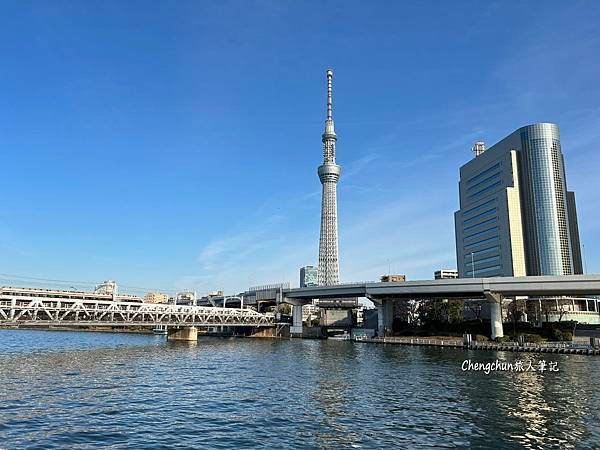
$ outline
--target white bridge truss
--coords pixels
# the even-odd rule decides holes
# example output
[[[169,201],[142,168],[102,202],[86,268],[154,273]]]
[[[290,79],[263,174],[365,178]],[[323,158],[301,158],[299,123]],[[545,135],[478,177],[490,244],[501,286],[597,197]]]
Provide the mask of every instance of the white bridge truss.
[[[158,325],[207,327],[222,326],[268,327],[276,325],[273,314],[264,314],[248,309],[176,305],[168,304],[136,303],[90,300],[0,295],[0,325],[77,326],[141,326],[154,327]]]

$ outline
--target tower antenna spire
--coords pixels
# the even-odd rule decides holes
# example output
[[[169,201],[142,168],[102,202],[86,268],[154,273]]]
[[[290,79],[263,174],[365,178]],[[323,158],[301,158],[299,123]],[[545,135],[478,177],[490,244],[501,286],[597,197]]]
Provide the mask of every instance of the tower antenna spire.
[[[325,123],[325,129],[322,138],[325,145],[324,158],[327,163],[327,161],[335,163],[335,141],[337,140],[332,111],[332,86],[333,70],[329,68],[326,72],[327,78],[327,117]]]
[[[332,85],[333,71],[332,69],[328,69],[326,73],[327,75],[328,88],[327,93],[327,120],[332,120]]]

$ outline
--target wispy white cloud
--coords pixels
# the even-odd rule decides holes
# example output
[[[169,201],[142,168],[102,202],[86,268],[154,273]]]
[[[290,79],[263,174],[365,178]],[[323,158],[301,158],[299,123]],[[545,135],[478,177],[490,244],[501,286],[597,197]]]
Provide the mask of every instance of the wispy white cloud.
[[[371,165],[379,158],[379,155],[375,153],[368,153],[357,159],[353,161],[348,164],[347,168],[345,168],[343,174],[344,180],[348,180],[361,173],[365,169]]]
[[[434,270],[441,267],[454,267],[455,261],[452,209],[448,207],[440,191],[424,189],[418,196],[407,195],[389,202],[381,202],[363,210],[359,217],[341,224],[340,233],[340,248],[343,272],[342,277],[346,280],[375,279],[388,271],[388,264],[394,271],[408,275],[411,278],[431,278]]]
[[[288,281],[296,278],[295,273],[299,266],[310,262],[311,249],[305,245],[306,239],[300,235],[295,239],[286,220],[280,215],[264,216],[256,214],[237,226],[242,231],[224,230],[222,236],[217,239],[208,242],[199,250],[196,264],[190,268],[189,273],[179,278],[175,284],[178,289],[189,288],[202,292],[220,289],[232,293],[241,291],[251,285]]]

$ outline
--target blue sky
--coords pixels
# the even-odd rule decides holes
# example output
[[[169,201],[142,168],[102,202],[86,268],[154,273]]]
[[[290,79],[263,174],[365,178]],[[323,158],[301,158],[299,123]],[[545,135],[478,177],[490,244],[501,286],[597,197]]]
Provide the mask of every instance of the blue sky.
[[[540,121],[557,122],[561,128],[569,188],[577,193],[581,236],[585,245],[588,272],[600,272],[598,169],[600,165],[600,2],[544,1],[492,2],[161,1],[48,2],[0,1],[0,162],[2,169],[0,197],[0,273],[62,280],[91,281],[115,279],[122,285],[170,290],[183,289],[241,291],[247,286],[287,280],[298,284],[298,267],[317,262],[321,186],[315,172],[322,159],[320,137],[325,116],[325,68],[334,68],[334,114],[338,136],[338,162],[344,167],[338,194],[341,271],[343,281],[373,280],[390,269],[414,279],[431,278],[435,269],[455,266],[453,215],[458,206],[458,168],[469,159],[473,141],[483,139],[490,145],[521,126]]]

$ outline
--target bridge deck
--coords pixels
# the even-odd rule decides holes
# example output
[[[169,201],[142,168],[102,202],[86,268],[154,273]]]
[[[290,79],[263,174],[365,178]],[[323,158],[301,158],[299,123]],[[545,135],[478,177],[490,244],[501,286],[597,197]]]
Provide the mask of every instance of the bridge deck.
[[[284,290],[282,295],[289,300],[309,300],[315,298],[371,297],[376,298],[388,297],[401,298],[483,298],[486,292],[491,292],[507,296],[521,295],[526,296],[594,295],[600,295],[600,275],[571,275],[565,276],[471,278],[417,281],[344,284],[329,286],[319,286]]]

